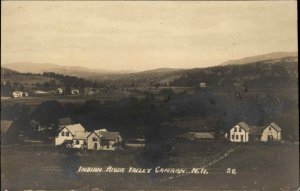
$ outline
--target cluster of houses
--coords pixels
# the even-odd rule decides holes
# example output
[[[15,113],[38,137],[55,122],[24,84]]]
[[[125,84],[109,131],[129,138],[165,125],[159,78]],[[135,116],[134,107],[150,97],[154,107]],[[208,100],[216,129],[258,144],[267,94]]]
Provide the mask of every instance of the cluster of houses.
[[[218,121],[213,119],[202,120],[196,117],[190,117],[186,118],[180,118],[171,122],[162,123],[162,127],[166,126],[167,127],[175,127],[184,132],[176,136],[176,140],[205,141],[213,141],[217,139],[223,138],[225,134],[225,139],[231,142],[254,142],[258,141],[265,142],[282,141],[282,130],[277,124],[273,122],[267,125],[261,126],[257,126],[249,125],[244,122],[239,122],[231,128],[226,132],[223,132],[216,128],[214,128],[218,126]]]
[[[263,126],[250,126],[244,122],[240,122],[230,129],[229,135],[225,133],[225,137],[232,142],[242,142],[261,141],[265,142],[276,141],[281,141],[282,137],[281,132],[283,131],[282,130],[277,124],[273,122],[267,125]]]
[[[109,132],[105,129],[93,130],[95,131],[90,132],[86,131],[84,127],[80,124],[79,123],[75,124],[74,125],[70,119],[71,118],[62,118],[59,122],[60,125],[58,134],[55,138],[55,146],[60,146],[58,145],[66,144],[67,147],[72,148],[82,149],[99,150],[115,150],[119,148],[122,141],[122,139],[119,132]]]
[[[264,126],[251,126],[244,122],[240,122],[229,129],[228,133],[223,133],[211,128],[216,123],[212,120],[208,126],[196,119],[190,118],[188,119],[184,119],[179,121],[169,122],[162,124],[162,129],[165,126],[183,128],[183,133],[174,138],[178,141],[182,140],[201,141],[213,141],[225,136],[228,141],[236,143],[251,142],[274,142],[282,140],[282,129],[277,124],[273,122]],[[109,132],[108,130],[104,129],[93,130],[92,132],[87,131],[81,124],[75,123],[68,117],[59,119],[59,126],[57,135],[55,138],[55,146],[64,145],[69,148],[97,150],[114,150],[119,149],[122,142],[122,138],[119,132]],[[1,143],[7,144],[14,143],[18,140],[22,140],[22,133],[18,127],[17,129],[14,121],[8,120],[1,120]],[[137,140],[133,143],[127,146],[145,147],[145,140]]]
[[[40,96],[44,95],[53,94],[61,95],[66,93],[66,90],[63,88],[57,88],[57,89],[49,91],[38,90],[34,90],[32,93],[34,95]],[[24,91],[13,91],[11,95],[13,99],[14,98],[21,98],[28,97],[28,92]],[[82,92],[82,94],[87,95],[92,95],[96,93],[96,90],[93,88],[85,87]],[[81,90],[72,88],[69,93],[71,95],[80,95],[80,91]]]

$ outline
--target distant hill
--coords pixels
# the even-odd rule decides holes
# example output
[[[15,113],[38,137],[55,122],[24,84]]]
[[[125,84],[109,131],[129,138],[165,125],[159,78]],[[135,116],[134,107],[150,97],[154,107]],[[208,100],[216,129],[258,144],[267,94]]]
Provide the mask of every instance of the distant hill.
[[[114,73],[111,71],[99,69],[95,69],[77,66],[64,66],[48,63],[41,63],[21,62],[14,62],[16,63],[12,63],[4,64],[5,67],[22,73],[35,73],[52,72],[60,74],[68,75],[72,76],[87,77],[96,75],[110,73]]]
[[[158,69],[148,70],[143,71],[139,72],[136,72],[136,74],[140,74],[151,73],[166,73],[170,72],[179,71],[183,69],[173,68],[156,68]]]
[[[5,77],[7,75],[11,75],[16,74],[19,72],[3,67],[1,67],[1,77]]]
[[[265,88],[298,87],[298,56],[286,57],[285,56],[281,58],[269,59],[261,61],[252,61],[255,59],[250,59],[247,61],[251,63],[237,64],[229,64],[206,68],[198,68],[186,70],[182,72],[180,77],[171,82],[171,86],[188,87],[199,87],[199,83],[204,82],[209,87],[214,87],[231,88],[242,87],[247,86],[253,88]]]
[[[298,56],[298,52],[272,52],[274,53],[270,53],[256,56],[247,57],[239,59],[234,60],[230,60],[225,62],[221,64],[222,66],[227,65],[238,65],[250,63],[257,62],[261,61],[270,60],[278,59],[286,57],[296,57]]]

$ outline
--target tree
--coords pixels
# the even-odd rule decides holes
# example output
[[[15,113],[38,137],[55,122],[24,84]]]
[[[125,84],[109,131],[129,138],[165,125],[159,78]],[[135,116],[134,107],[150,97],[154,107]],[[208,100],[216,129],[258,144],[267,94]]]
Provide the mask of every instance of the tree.
[[[53,125],[54,125],[55,128],[53,130],[55,131],[58,125],[58,119],[64,115],[64,109],[62,105],[62,104],[57,101],[47,101],[43,102],[33,111],[31,115],[31,119],[33,119],[39,122],[42,126],[46,126],[49,127]]]

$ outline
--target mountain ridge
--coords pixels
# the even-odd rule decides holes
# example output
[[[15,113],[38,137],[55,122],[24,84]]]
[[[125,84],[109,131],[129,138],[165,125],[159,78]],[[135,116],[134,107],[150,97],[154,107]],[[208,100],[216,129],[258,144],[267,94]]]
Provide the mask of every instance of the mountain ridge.
[[[222,65],[220,66],[231,65],[238,65],[261,61],[270,60],[278,59],[286,57],[298,57],[298,52],[296,51],[294,52],[273,52],[265,54],[253,56],[244,57],[244,58],[230,60],[226,61],[219,65]]]

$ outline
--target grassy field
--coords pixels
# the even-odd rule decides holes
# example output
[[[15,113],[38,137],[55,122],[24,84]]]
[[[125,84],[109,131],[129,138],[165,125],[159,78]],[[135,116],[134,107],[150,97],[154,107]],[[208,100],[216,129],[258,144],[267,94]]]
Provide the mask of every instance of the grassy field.
[[[140,87],[138,88],[129,88],[129,91],[118,91],[107,93],[101,92],[95,95],[50,95],[31,97],[23,98],[19,98],[1,97],[1,104],[5,104],[24,103],[28,105],[37,105],[45,101],[52,100],[56,100],[62,103],[83,103],[88,100],[92,99],[96,99],[102,102],[119,100],[119,99],[131,96],[138,98],[144,98],[147,94],[151,94],[158,95],[159,91],[163,89],[167,89],[169,87],[162,88],[158,88]],[[298,103],[298,88],[288,88],[284,89],[282,88],[280,89],[251,89],[247,94],[243,94],[243,97],[246,99],[252,98],[261,95],[275,95],[290,100],[295,103]],[[187,93],[194,94],[194,87],[172,87],[172,89],[175,94]],[[216,95],[226,95],[235,96],[235,90],[214,89],[212,90],[210,89],[211,92]]]
[[[296,190],[299,186],[299,158],[298,145],[286,144],[275,145],[263,144],[253,144],[237,145],[226,143],[211,142],[209,143],[180,144],[174,145],[173,153],[163,153],[162,156],[144,155],[141,150],[131,150],[107,152],[100,151],[96,152],[79,152],[72,153],[61,150],[51,145],[35,144],[19,145],[1,148],[1,185],[2,189],[14,190],[35,189],[58,190],[68,190],[72,189],[83,190],[90,190],[94,188],[109,190],[194,190],[284,190]],[[114,167],[123,167],[127,169],[131,166],[136,167],[147,167],[149,168],[159,166],[166,168],[181,168],[206,167],[208,174],[183,174],[179,175],[175,174],[160,174],[152,173],[148,174],[112,173],[76,173],[80,166],[101,167],[105,168],[111,165]],[[226,173],[229,168],[236,170],[236,175]]]

